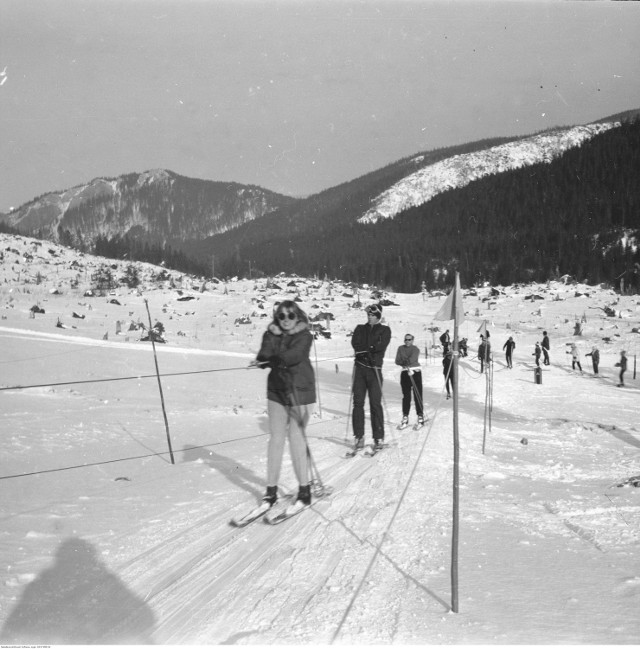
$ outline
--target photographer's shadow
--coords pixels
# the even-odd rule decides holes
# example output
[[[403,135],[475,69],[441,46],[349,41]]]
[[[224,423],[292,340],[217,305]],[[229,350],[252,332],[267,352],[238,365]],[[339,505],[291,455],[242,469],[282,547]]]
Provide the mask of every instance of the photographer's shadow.
[[[18,603],[7,618],[0,634],[0,644],[57,644],[61,645],[82,644],[153,644],[152,634],[155,626],[155,616],[152,610],[101,562],[93,545],[82,539],[73,537],[63,541],[56,552],[54,564],[26,586]]]

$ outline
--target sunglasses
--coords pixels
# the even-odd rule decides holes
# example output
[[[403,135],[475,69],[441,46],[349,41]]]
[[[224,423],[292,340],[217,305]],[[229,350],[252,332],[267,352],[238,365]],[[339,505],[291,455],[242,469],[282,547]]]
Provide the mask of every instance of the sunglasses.
[[[381,312],[376,309],[371,309],[367,311],[367,315],[370,316],[372,316],[379,317]]]
[[[413,338],[406,338],[405,337],[404,342],[409,342],[413,341]]]
[[[288,318],[290,320],[294,320],[296,319],[296,315],[294,313],[290,312],[286,314],[284,312],[280,312],[277,317],[281,321],[283,321]]]

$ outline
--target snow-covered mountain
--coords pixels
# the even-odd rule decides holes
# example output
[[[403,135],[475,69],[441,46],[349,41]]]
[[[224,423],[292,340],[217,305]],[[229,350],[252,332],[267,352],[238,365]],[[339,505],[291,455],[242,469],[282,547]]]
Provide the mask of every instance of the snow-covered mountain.
[[[590,124],[547,132],[479,151],[457,155],[422,168],[399,181],[373,200],[373,205],[358,221],[362,223],[376,223],[381,219],[392,218],[403,210],[423,204],[442,192],[464,186],[487,175],[496,174],[543,162],[550,162],[569,149],[576,147],[599,134],[616,127],[620,126],[620,122]]]
[[[201,180],[184,177],[164,169],[156,169],[143,172],[123,175],[116,178],[97,178],[88,183],[61,191],[50,192],[31,201],[6,215],[0,215],[0,220],[26,234],[64,243],[92,243],[99,237],[112,238],[116,236],[132,235],[161,243],[199,239],[215,235],[265,215],[296,200],[255,186]]]
[[[40,197],[0,219],[26,233],[101,254],[158,261],[143,251],[144,244],[160,244],[187,256],[183,269],[202,271],[213,259],[219,276],[269,275],[282,271],[281,260],[287,259],[286,272],[309,276],[318,275],[370,283],[410,291],[444,268],[457,269],[464,249],[465,283],[481,277],[500,284],[572,274],[591,283],[610,282],[634,270],[637,259],[606,252],[624,236],[637,239],[637,154],[640,131],[634,110],[585,125],[561,127],[531,136],[484,140],[432,151],[424,151],[304,199],[281,196],[257,187],[191,179],[163,170],[98,179],[86,185]],[[477,228],[495,250],[486,250],[478,243]],[[129,234],[128,241],[106,241]],[[576,244],[575,235],[586,239]],[[500,250],[500,265],[494,251]]]

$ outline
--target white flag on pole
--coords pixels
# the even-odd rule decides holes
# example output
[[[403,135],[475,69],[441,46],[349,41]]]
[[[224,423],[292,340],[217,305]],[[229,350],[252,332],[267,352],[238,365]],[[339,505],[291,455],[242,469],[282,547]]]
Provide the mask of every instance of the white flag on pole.
[[[462,301],[462,296],[459,278],[459,274],[456,273],[456,279],[454,287],[447,297],[443,305],[433,318],[437,320],[456,320],[457,324],[464,322],[464,311]]]

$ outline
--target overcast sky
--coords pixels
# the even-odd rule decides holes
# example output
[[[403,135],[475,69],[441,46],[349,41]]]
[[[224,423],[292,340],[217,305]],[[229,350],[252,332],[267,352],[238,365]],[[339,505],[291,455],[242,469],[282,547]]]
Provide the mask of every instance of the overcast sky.
[[[185,176],[258,185],[287,195],[304,196],[349,180],[413,153],[499,135],[526,135],[552,126],[584,123],[640,106],[640,2],[621,2],[373,0],[227,0],[0,0],[0,211],[6,211],[48,191],[68,188],[95,178],[163,167]]]

